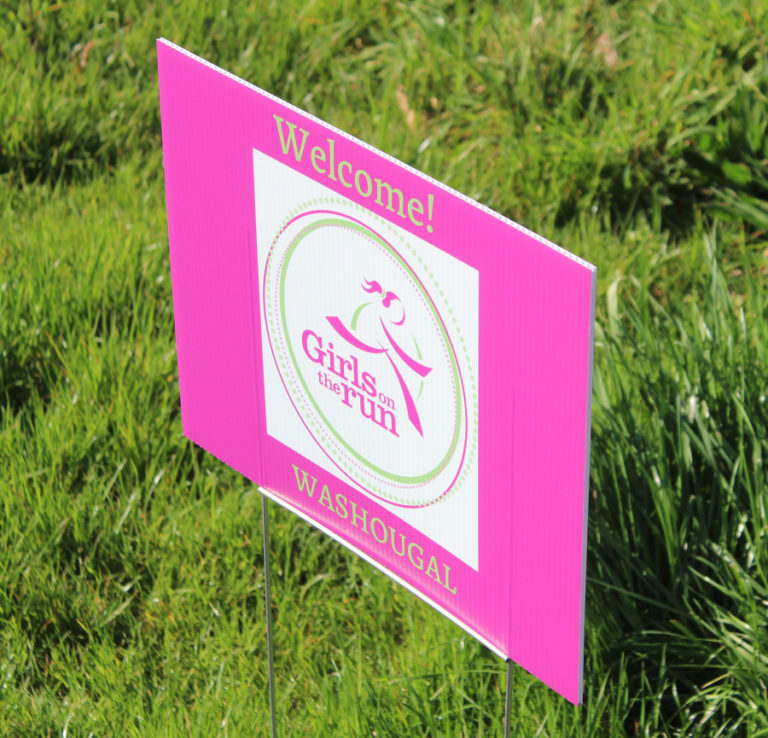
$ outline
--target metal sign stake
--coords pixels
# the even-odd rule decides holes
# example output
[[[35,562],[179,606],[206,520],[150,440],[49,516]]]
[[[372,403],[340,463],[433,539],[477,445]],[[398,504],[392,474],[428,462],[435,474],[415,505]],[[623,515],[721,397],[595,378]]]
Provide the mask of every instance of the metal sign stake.
[[[268,499],[262,492],[263,549],[265,585],[266,626],[267,632],[268,659],[269,693],[271,728],[272,738],[277,738],[277,731],[275,707],[274,669],[273,658],[272,626],[271,605],[269,556],[268,535]]]
[[[512,663],[511,659],[507,659],[506,662],[507,669],[506,670],[506,694],[505,717],[504,737],[509,738],[510,732],[510,723],[511,717],[510,713],[511,699],[511,675]]]

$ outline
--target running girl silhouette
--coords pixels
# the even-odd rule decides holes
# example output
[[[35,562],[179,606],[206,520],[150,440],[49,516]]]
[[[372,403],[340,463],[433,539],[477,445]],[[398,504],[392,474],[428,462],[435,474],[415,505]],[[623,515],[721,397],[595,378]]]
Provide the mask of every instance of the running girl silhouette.
[[[326,316],[327,321],[338,334],[358,350],[373,354],[384,354],[392,367],[401,389],[409,420],[418,433],[423,436],[422,426],[413,396],[403,376],[409,370],[417,375],[422,380],[433,370],[406,352],[392,336],[393,327],[401,329],[406,319],[405,308],[398,296],[393,292],[384,290],[379,282],[365,279],[361,285],[363,290],[372,296],[380,295],[379,303],[381,307],[378,317],[378,326],[381,330],[372,343],[365,342],[352,332],[356,329],[361,313],[375,303],[365,301],[354,312],[351,322],[351,330],[336,316]],[[419,352],[418,346],[414,339],[414,348]]]

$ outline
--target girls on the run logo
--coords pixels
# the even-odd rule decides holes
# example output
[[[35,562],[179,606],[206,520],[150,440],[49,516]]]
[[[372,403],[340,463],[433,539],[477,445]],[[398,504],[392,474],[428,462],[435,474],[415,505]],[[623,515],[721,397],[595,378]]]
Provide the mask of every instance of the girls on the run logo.
[[[422,280],[393,242],[361,221],[339,211],[309,210],[288,219],[271,244],[263,276],[263,308],[270,348],[283,385],[306,430],[334,465],[365,491],[399,505],[414,507],[432,504],[448,493],[459,478],[467,449],[468,417],[462,371],[443,317]]]

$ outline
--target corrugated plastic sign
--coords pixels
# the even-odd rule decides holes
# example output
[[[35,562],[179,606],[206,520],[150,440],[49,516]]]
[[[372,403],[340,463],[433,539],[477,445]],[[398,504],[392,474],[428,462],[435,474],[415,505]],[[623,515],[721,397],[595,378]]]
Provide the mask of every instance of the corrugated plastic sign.
[[[385,154],[162,39],[158,51],[166,191],[183,426],[189,438],[261,486],[270,497],[328,533],[423,598],[506,659],[511,658],[575,703],[581,700],[588,472],[595,268],[557,246]]]

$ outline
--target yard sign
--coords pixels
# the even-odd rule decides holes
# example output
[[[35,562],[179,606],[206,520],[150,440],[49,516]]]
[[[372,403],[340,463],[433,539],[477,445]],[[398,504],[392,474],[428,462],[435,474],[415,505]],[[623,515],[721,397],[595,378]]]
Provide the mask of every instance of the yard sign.
[[[261,486],[267,495],[346,545],[438,609],[504,658],[511,658],[573,702],[581,701],[588,471],[595,268],[531,232],[368,145],[162,39],[158,53],[166,191],[183,428],[189,438]]]

